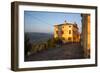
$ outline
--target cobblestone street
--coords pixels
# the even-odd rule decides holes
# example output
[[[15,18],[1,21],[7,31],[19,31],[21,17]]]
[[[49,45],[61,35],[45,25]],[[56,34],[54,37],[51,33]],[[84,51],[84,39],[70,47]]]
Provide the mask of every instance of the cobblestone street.
[[[58,48],[50,48],[47,50],[41,52],[35,53],[37,54],[32,54],[26,57],[25,60],[26,61],[36,61],[49,60],[58,60],[71,59],[80,59],[84,58],[83,53],[84,55],[83,50],[83,49],[80,44],[81,43],[72,43],[68,44],[65,44]]]

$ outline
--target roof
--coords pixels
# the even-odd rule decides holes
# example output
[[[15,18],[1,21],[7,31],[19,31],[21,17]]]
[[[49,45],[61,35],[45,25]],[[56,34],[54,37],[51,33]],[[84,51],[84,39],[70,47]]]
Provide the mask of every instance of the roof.
[[[66,22],[62,24],[55,25],[53,26],[57,26],[68,25],[72,25],[77,28],[78,28],[76,23],[68,23]]]
[[[75,23],[67,23],[66,19],[63,24],[55,25],[53,26],[57,26],[68,25],[76,25],[74,24],[78,25]]]
[[[57,26],[68,25],[75,25],[77,23],[64,23],[62,24],[55,25],[53,26]]]

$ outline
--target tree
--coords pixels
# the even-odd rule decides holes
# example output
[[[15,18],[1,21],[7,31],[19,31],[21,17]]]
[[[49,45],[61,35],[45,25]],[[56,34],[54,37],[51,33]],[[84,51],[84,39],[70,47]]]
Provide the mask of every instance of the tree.
[[[25,36],[25,37],[24,41],[25,39],[24,46],[25,48],[24,53],[26,57],[28,53],[31,49],[32,47],[32,43],[31,45],[30,40],[28,36],[26,35]]]

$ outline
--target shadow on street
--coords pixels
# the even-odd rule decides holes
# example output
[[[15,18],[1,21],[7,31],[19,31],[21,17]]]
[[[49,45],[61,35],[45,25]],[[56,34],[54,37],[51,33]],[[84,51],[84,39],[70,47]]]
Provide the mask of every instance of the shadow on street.
[[[44,60],[42,61],[47,60],[58,60],[71,59],[83,59],[84,58],[84,54],[83,49],[80,44],[81,43],[68,43],[70,44],[65,44],[61,46],[58,48],[50,48],[47,50],[33,54],[29,55],[30,56],[25,57],[25,61],[41,61]]]

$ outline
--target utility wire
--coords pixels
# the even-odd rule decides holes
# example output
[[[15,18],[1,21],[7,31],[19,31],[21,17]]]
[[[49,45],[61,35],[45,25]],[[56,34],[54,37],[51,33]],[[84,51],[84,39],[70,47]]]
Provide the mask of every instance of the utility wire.
[[[44,18],[40,18],[33,16],[31,16],[35,18],[35,20],[39,20],[38,21],[46,24],[50,26],[51,25],[47,22],[42,19]],[[52,24],[52,26],[53,26],[53,25]]]

